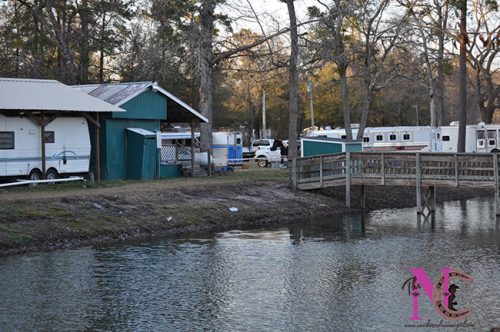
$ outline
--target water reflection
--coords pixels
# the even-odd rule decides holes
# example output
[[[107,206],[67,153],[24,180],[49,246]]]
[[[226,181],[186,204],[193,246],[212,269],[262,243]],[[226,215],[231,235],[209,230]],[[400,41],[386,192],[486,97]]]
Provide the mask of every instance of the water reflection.
[[[471,274],[475,280],[473,285],[460,285],[460,305],[473,306],[474,314],[468,319],[475,324],[474,330],[483,330],[500,325],[500,290],[496,285],[500,270],[500,222],[495,216],[491,201],[479,199],[440,205],[435,213],[426,218],[416,216],[414,209],[376,211],[366,215],[337,217],[326,220],[311,220],[296,224],[245,230],[236,230],[214,234],[190,235],[185,238],[97,248],[87,248],[0,258],[0,330],[102,330],[111,331],[134,330],[219,330],[300,331],[304,330],[345,331],[402,331],[412,311],[411,300],[401,286],[409,276],[409,267],[423,267],[433,279],[442,267],[450,266]],[[422,299],[420,315],[434,321],[440,320],[426,299]]]

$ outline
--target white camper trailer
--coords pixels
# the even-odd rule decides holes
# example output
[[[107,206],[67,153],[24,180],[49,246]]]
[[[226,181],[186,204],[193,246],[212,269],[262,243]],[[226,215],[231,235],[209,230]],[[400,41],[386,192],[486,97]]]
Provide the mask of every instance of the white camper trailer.
[[[441,129],[436,127],[422,126],[397,126],[395,127],[369,127],[365,128],[363,139],[363,151],[427,151],[436,152],[441,151]],[[325,137],[339,139],[346,139],[345,129],[341,128],[336,129],[316,130],[309,133],[310,137]],[[352,131],[353,137],[356,137],[358,130],[358,126],[353,126]]]
[[[465,152],[470,153],[485,153],[500,152],[500,125],[480,123],[476,125],[466,125],[466,139]],[[449,124],[451,125],[442,127],[443,152],[457,152],[459,124],[460,122],[456,121]]]
[[[367,127],[365,130],[363,140],[363,151],[415,151],[438,152],[442,150],[441,139],[441,129],[438,127],[422,126],[403,126],[399,127]]]
[[[82,117],[58,117],[48,124],[45,129],[46,165],[46,179],[53,179],[62,174],[88,173],[91,149],[88,125],[86,119]],[[41,179],[42,171],[41,128],[26,117],[7,117],[0,114],[0,177],[28,177],[33,180]]]

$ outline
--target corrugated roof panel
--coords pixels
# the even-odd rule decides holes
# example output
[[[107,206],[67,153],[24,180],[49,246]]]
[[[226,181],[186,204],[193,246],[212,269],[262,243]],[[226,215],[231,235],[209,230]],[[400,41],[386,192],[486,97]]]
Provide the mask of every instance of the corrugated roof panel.
[[[125,110],[88,95],[82,91],[76,90],[57,81],[53,80],[19,79],[7,78],[0,78],[0,109],[5,110],[29,110],[34,111],[38,110],[53,111],[92,112],[124,112]]]
[[[127,101],[153,84],[152,82],[132,82],[130,83],[114,83],[102,84],[86,85],[72,86],[76,89],[114,105],[119,106]]]

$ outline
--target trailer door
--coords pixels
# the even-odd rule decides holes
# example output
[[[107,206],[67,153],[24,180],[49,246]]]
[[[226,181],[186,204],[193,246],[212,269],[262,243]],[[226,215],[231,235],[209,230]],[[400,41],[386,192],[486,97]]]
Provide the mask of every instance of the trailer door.
[[[487,150],[485,151],[489,152],[497,147],[497,131],[495,130],[487,130]]]
[[[486,151],[486,147],[485,145],[486,141],[485,132],[484,130],[478,130],[477,133],[476,138],[477,136],[477,150],[478,152],[482,152]]]

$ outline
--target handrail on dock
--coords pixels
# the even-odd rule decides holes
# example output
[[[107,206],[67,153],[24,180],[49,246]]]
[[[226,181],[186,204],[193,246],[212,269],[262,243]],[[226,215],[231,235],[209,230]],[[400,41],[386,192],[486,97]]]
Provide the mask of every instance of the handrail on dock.
[[[474,187],[495,188],[495,201],[497,208],[499,204],[499,175],[498,154],[410,152],[346,152],[343,153],[297,158],[292,161],[291,180],[294,189],[305,190],[342,186],[346,186],[346,206],[350,208],[350,193],[352,185],[360,185],[364,194],[364,185],[416,186],[417,194],[417,212],[421,213],[426,207],[430,212],[434,212],[435,200],[435,187]],[[422,194],[422,188],[427,188],[432,193]],[[362,206],[366,198],[362,197]]]

